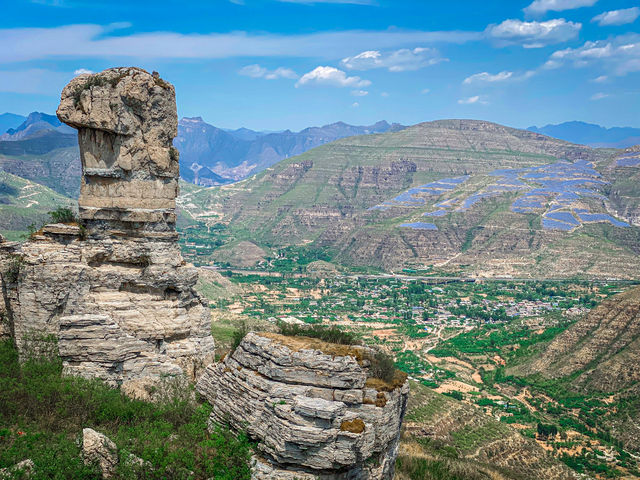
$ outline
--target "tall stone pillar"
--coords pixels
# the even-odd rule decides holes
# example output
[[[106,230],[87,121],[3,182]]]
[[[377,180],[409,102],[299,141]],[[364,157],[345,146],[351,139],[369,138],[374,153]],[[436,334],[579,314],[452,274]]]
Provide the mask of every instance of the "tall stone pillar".
[[[83,175],[79,205],[79,224],[47,225],[24,244],[0,246],[1,265],[11,265],[12,271],[2,276],[4,296],[11,330],[22,355],[27,354],[31,345],[46,336],[55,338],[66,372],[102,379],[113,384],[128,384],[165,375],[183,374],[195,379],[213,358],[214,344],[210,332],[210,312],[207,305],[194,289],[198,272],[182,260],[175,230],[179,172],[178,153],[171,143],[178,131],[174,86],[139,68],[114,68],[97,74],[76,76],[63,90],[58,113],[60,120],[77,129],[82,160]]]

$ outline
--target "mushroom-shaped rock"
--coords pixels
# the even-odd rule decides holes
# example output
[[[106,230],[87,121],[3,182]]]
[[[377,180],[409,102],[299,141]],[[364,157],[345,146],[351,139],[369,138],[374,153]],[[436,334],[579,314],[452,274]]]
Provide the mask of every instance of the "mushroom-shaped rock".
[[[210,365],[197,383],[197,389],[213,406],[211,423],[227,423],[234,428],[244,430],[258,442],[258,456],[254,458],[253,475],[254,479],[318,478],[369,480],[392,479],[401,427],[409,389],[405,374],[395,371],[391,379],[372,378],[371,362],[375,360],[375,352],[367,347],[339,345],[305,337],[290,337],[269,333],[249,333],[232,354],[226,356],[222,362]]]
[[[177,132],[177,117],[174,86],[138,68],[115,68],[94,74],[84,74],[76,77],[64,88],[57,114],[61,121],[77,129],[83,172],[83,178],[79,201],[80,217],[85,220],[90,231],[101,227],[124,228],[135,222],[137,230],[141,222],[147,224],[155,232],[162,230],[171,231],[175,229],[175,201],[178,191],[178,153],[171,143]]]

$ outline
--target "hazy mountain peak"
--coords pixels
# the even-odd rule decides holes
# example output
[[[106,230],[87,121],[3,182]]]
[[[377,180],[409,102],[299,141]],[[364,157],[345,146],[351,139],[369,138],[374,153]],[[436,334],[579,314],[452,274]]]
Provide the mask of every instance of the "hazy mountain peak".
[[[529,127],[528,130],[572,142],[588,145],[594,147],[625,148],[640,143],[640,128],[628,127],[615,127],[607,128],[602,126],[581,121],[569,121],[558,124],[549,124],[539,128],[535,126]]]

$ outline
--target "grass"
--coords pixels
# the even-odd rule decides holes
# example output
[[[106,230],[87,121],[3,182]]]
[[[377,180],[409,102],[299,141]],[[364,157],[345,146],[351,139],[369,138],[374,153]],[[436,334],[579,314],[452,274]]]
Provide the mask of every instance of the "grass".
[[[16,350],[10,341],[2,341],[0,345],[0,468],[9,467],[29,457],[35,464],[35,472],[31,479],[101,479],[96,465],[84,465],[81,459],[80,444],[82,428],[89,427],[106,434],[117,444],[121,457],[134,453],[149,463],[142,471],[122,463],[116,474],[115,479],[164,479],[213,478],[221,480],[250,479],[249,459],[252,446],[243,434],[235,435],[229,430],[218,428],[211,432],[206,429],[211,406],[196,401],[191,386],[168,378],[162,387],[165,394],[155,404],[127,398],[117,389],[113,389],[99,381],[61,375],[63,365],[56,355],[32,356],[20,364]]]

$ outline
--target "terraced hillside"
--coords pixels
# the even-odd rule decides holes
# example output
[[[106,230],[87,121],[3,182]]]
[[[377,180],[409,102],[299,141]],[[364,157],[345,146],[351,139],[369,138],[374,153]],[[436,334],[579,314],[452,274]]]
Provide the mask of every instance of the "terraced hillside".
[[[579,274],[595,277],[635,278],[640,270],[640,233],[638,215],[639,187],[629,180],[640,168],[633,151],[594,149],[486,122],[467,120],[447,120],[419,124],[399,132],[346,138],[283,161],[248,180],[214,190],[191,191],[183,205],[194,232],[218,222],[216,242],[236,244],[246,239],[264,248],[299,244],[328,251],[335,261],[346,264],[387,269],[435,267],[443,273],[484,276],[563,277]]]
[[[583,395],[588,398],[596,398],[605,406],[616,406],[599,411],[597,427],[605,431],[628,448],[640,450],[640,431],[637,420],[640,409],[640,373],[637,368],[640,361],[640,286],[606,300],[586,316],[553,340],[545,350],[525,363],[508,369],[507,373],[520,377],[532,379],[534,385],[545,385],[546,390],[568,392],[574,396]]]
[[[412,465],[422,458],[428,471],[441,464],[445,473],[452,476],[445,478],[476,479],[487,478],[503,480],[512,479],[577,479],[577,475],[542,449],[536,442],[523,436],[510,426],[487,415],[477,408],[436,392],[417,383],[412,383],[407,413],[405,419],[405,434],[401,445],[397,468],[400,478],[411,478]]]
[[[37,228],[49,219],[48,212],[52,211],[61,206],[70,206],[76,202],[40,184],[0,171],[0,232],[10,240],[20,240],[22,235],[28,231],[30,225],[34,224]]]

